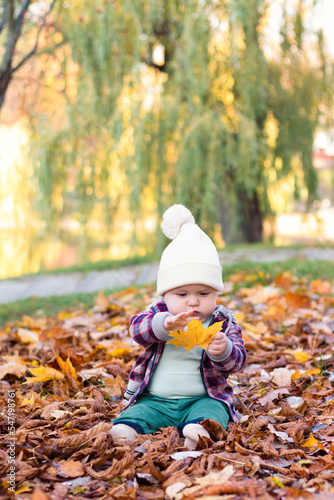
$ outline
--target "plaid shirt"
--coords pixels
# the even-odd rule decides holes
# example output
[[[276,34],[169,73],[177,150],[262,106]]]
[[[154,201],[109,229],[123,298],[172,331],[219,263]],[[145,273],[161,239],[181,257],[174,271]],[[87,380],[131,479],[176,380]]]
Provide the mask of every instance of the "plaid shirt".
[[[221,305],[215,307],[211,324],[223,321],[222,330],[230,341],[229,355],[222,361],[216,362],[211,359],[206,351],[203,352],[200,369],[205,388],[209,396],[225,403],[228,407],[233,420],[238,419],[233,402],[233,390],[227,379],[230,374],[240,371],[246,363],[246,353],[240,329],[232,312]],[[130,374],[130,379],[125,393],[125,397],[129,405],[133,403],[138,395],[143,392],[148,385],[152,375],[161,358],[168,335],[168,331],[164,340],[159,339],[153,332],[152,323],[156,313],[162,313],[166,316],[170,314],[163,299],[151,304],[145,311],[132,317],[130,325],[130,333],[135,342],[146,348],[144,352],[139,356]]]

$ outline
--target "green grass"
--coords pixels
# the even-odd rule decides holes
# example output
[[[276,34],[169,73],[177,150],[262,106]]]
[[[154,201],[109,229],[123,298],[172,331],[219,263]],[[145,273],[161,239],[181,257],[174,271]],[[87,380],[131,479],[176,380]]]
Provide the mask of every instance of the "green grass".
[[[305,278],[309,281],[319,279],[334,280],[334,262],[326,261],[320,261],[304,259],[290,259],[280,262],[275,262],[255,263],[246,261],[230,266],[223,267],[223,278],[226,283],[232,274],[241,274],[242,277],[239,283],[235,283],[235,288],[248,287],[252,287],[259,283],[265,286],[271,282],[279,274],[286,271],[291,272],[292,276],[296,277],[299,279]]]
[[[45,316],[55,316],[60,312],[64,312],[69,311],[74,308],[82,308],[86,310],[94,306],[94,298],[97,296],[98,292],[92,293],[80,293],[67,295],[44,297],[34,297],[6,304],[0,304],[0,325],[4,326],[7,322],[20,321],[24,315],[40,317]],[[117,291],[121,289],[115,290],[105,290],[106,295]]]
[[[253,286],[257,283],[268,284],[277,275],[284,271],[289,271],[295,276],[299,278],[316,279],[325,279],[334,280],[334,262],[299,259],[292,259],[281,262],[265,263],[255,263],[246,261],[230,266],[224,266],[223,271],[223,278],[226,283],[232,274],[241,273],[245,272],[237,286]],[[0,304],[0,325],[4,325],[7,322],[20,320],[24,314],[32,316],[55,316],[58,312],[80,307],[87,309],[93,307],[97,292],[92,293],[83,293],[42,298],[32,298],[6,304]],[[106,295],[120,290],[105,290]]]

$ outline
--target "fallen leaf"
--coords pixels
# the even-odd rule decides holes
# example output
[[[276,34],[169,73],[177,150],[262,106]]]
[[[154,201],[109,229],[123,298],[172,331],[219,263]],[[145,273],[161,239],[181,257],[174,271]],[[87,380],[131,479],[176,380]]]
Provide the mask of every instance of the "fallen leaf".
[[[84,468],[82,463],[78,461],[70,460],[62,460],[58,462],[53,461],[51,466],[47,469],[51,474],[55,474],[62,477],[69,478],[69,477],[74,478],[82,476],[84,473]]]
[[[223,322],[215,323],[207,328],[203,327],[202,323],[198,320],[191,320],[188,326],[187,331],[183,331],[179,330],[170,332],[170,336],[176,337],[166,343],[171,344],[177,347],[185,347],[186,352],[187,352],[196,346],[199,346],[205,349],[208,347],[214,337],[221,329]]]
[[[166,488],[166,494],[169,499],[174,499],[178,498],[178,494],[182,492],[187,486],[187,484],[182,482],[177,482],[171,485]]]
[[[312,449],[314,449],[318,448],[325,451],[325,447],[322,445],[320,441],[316,439],[312,433],[310,433],[310,437],[301,444],[302,447],[308,447]]]
[[[100,312],[104,312],[108,311],[109,307],[109,301],[108,297],[106,297],[104,292],[103,290],[98,293],[97,297],[95,297],[95,303],[97,307],[97,308]]]
[[[259,399],[259,401],[263,407],[264,406],[269,402],[275,401],[273,400],[278,399],[280,395],[285,394],[289,394],[289,392],[287,389],[281,388],[282,389],[277,389],[270,392],[264,396]]]
[[[286,368],[277,368],[270,372],[270,376],[272,377],[273,384],[274,383],[279,386],[289,386],[291,383],[291,378],[294,373],[294,371]]]
[[[296,380],[302,377],[303,376],[312,375],[316,375],[321,373],[321,370],[317,368],[316,369],[310,370],[296,370],[293,374],[291,378],[292,380]]]
[[[276,485],[277,486],[280,488],[284,488],[284,485],[279,477],[280,476],[272,476],[271,479]]]
[[[65,362],[60,356],[56,354],[56,358],[59,366],[64,374],[66,374],[70,376],[74,379],[77,384],[79,383],[78,381],[76,372],[73,366],[69,357],[68,356]]]
[[[305,352],[306,351],[298,350],[293,351],[289,350],[286,350],[286,352],[293,354],[293,355],[297,361],[301,363],[305,363],[307,361],[312,358],[312,355]]]
[[[286,296],[285,300],[289,309],[310,308],[311,304],[311,302],[310,297],[306,294],[298,293],[294,293],[289,291]]]
[[[50,500],[50,496],[48,495],[43,491],[39,488],[37,488],[33,491],[32,495],[31,500]]]
[[[172,458],[175,460],[183,460],[189,457],[195,458],[201,456],[203,452],[199,451],[184,451],[182,452],[178,452],[171,455],[171,459]]]
[[[268,428],[276,437],[280,438],[278,439],[284,443],[286,442],[290,442],[292,443],[294,442],[293,438],[289,437],[287,433],[285,432],[277,431],[272,424],[268,423]]]
[[[202,486],[210,485],[215,484],[219,484],[227,482],[233,475],[235,471],[234,467],[231,465],[227,465],[225,468],[218,472],[212,471],[211,471],[206,475],[202,477],[198,478],[196,478],[196,483],[200,484]]]
[[[14,375],[19,378],[24,377],[27,371],[27,367],[23,365],[19,364],[14,360],[11,360],[5,364],[1,367],[0,368],[0,380],[1,380],[7,375]]]
[[[25,382],[23,383],[26,384],[41,382],[44,382],[52,380],[61,380],[64,378],[64,374],[59,371],[52,368],[43,366],[39,366],[38,368],[29,368],[29,370],[33,375],[33,377],[27,377]]]
[[[39,340],[39,334],[31,330],[26,329],[22,328],[19,328],[17,333],[20,339],[23,343],[37,343]]]

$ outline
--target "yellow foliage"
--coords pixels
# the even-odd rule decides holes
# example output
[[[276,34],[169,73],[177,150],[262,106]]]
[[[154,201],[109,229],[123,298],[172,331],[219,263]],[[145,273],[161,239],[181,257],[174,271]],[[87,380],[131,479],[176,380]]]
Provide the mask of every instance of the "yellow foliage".
[[[23,383],[26,384],[41,382],[46,382],[52,380],[61,380],[64,378],[64,374],[59,371],[52,368],[43,366],[39,366],[38,368],[29,368],[29,370],[33,375],[33,377],[27,377],[26,381]]]
[[[303,351],[296,351],[298,352],[294,352],[293,354],[296,360],[300,362],[304,363],[309,359],[313,357],[309,354]]]
[[[177,347],[185,347],[186,352],[187,352],[196,346],[199,346],[205,349],[209,346],[214,337],[221,329],[223,322],[219,322],[212,325],[207,328],[203,327],[202,323],[198,320],[192,320],[188,325],[187,331],[183,331],[179,330],[175,331],[171,331],[170,335],[175,338],[166,343],[171,344]]]
[[[302,376],[309,375],[316,375],[322,372],[321,371],[320,369],[314,369],[312,370],[301,370],[303,371],[297,370],[295,371],[291,378],[292,380],[301,378]]]
[[[66,359],[66,363],[59,355],[56,355],[56,358],[59,366],[63,372],[64,374],[68,374],[69,375],[78,383],[78,381],[75,369],[74,368],[69,357]]]

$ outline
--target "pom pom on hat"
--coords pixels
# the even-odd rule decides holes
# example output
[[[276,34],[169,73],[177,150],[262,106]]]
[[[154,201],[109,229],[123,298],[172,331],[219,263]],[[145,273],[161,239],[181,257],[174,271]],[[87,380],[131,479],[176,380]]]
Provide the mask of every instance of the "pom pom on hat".
[[[161,226],[163,233],[170,239],[174,240],[179,234],[183,225],[187,223],[195,224],[195,220],[193,216],[189,210],[184,206],[180,204],[176,204],[167,209],[163,216],[163,220]]]

